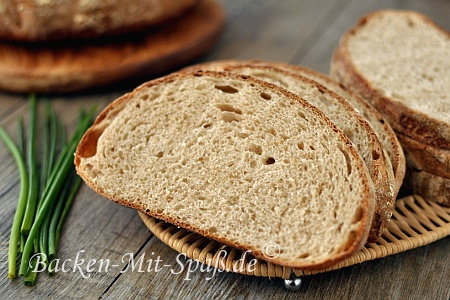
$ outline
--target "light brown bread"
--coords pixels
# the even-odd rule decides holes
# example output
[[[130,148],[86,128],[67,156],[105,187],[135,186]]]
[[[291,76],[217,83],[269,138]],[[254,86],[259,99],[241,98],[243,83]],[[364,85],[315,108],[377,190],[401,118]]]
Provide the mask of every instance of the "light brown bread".
[[[374,206],[374,191],[368,170],[351,142],[324,114],[297,96],[274,85],[245,76],[216,72],[185,72],[171,75],[145,84],[115,101],[104,110],[84,136],[77,149],[75,159],[77,171],[91,188],[114,201],[235,247],[251,251],[256,257],[282,265],[302,268],[317,269],[331,265],[357,251],[366,242]],[[266,251],[266,246],[274,243],[278,245],[276,253]]]
[[[421,143],[450,150],[450,85],[448,80],[450,65],[449,55],[450,51],[450,34],[423,15],[410,11],[392,11],[386,10],[373,13],[361,19],[356,26],[348,31],[344,36],[334,54],[331,67],[332,76],[349,89],[353,90],[360,94],[381,112],[395,130]]]
[[[446,178],[450,179],[450,151],[433,147],[428,145],[425,145],[410,138],[402,134],[397,133],[399,139],[405,151],[405,153],[409,166],[417,170],[422,170],[437,176]]]
[[[285,88],[317,107],[346,134],[353,143],[367,166],[375,186],[377,201],[374,218],[369,237],[369,241],[376,241],[381,235],[389,222],[395,200],[394,182],[392,166],[386,162],[387,158],[383,152],[383,148],[374,131],[364,118],[343,98],[315,81],[286,69],[277,67],[276,64],[232,61],[218,61],[197,65],[190,68],[211,69],[249,75]]]
[[[204,0],[187,14],[161,29],[144,34],[116,40],[112,39],[56,46],[44,44],[32,47],[15,44],[0,42],[0,89],[15,92],[30,92],[53,93],[71,92],[112,83],[125,78],[129,80],[139,76],[150,75],[166,72],[203,54],[215,44],[221,32],[224,22],[224,15],[222,7],[214,0]]]
[[[432,201],[434,201],[447,206],[450,206],[450,179],[437,176],[424,171],[419,171],[413,170],[407,173],[407,185],[411,188],[413,193],[420,195],[426,199]]]
[[[337,82],[329,77],[323,74],[301,66],[277,62],[268,63],[314,80],[342,97],[348,102],[367,120],[374,130],[383,147],[387,154],[392,165],[395,182],[395,194],[396,196],[403,182],[405,174],[405,158],[400,144],[394,132],[388,123],[384,119],[378,111],[360,97],[353,92],[348,90]],[[260,64],[269,64],[266,62],[256,62]]]
[[[199,2],[198,0],[57,0],[1,0],[0,5],[0,39],[8,39],[30,41],[42,41],[65,38],[95,37],[138,30],[159,24],[179,15]]]

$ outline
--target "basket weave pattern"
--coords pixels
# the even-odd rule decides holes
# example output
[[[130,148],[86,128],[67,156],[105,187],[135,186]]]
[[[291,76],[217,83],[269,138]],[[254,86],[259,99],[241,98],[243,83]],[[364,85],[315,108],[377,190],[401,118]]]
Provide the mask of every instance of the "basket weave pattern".
[[[254,257],[242,251],[204,237],[200,235],[159,220],[141,213],[139,215],[151,232],[165,244],[188,257],[218,268],[242,274],[257,276],[288,278],[293,271],[297,276],[308,275],[333,270],[371,260],[402,252],[429,244],[450,234],[450,207],[442,206],[434,202],[428,201],[419,196],[415,195],[397,200],[395,210],[388,228],[377,242],[368,244],[352,256],[329,268],[318,271],[305,271],[277,265],[258,259],[256,260],[256,264],[250,267],[249,263]]]

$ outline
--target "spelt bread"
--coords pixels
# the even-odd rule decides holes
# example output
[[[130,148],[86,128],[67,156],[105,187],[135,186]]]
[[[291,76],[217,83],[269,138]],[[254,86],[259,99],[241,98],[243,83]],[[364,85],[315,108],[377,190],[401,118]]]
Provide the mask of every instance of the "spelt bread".
[[[413,193],[421,196],[428,200],[434,201],[443,205],[450,206],[450,179],[437,176],[424,171],[419,171],[413,170],[408,172],[407,177],[407,185],[411,188]]]
[[[384,119],[378,111],[360,97],[329,77],[323,74],[304,67],[283,63],[275,62],[277,63],[270,62],[271,65],[276,64],[276,66],[296,73],[309,78],[319,83],[328,89],[338,94],[348,102],[367,120],[374,130],[383,147],[386,152],[393,169],[393,174],[395,181],[395,194],[396,196],[403,182],[405,172],[405,160],[402,148],[394,132],[388,123]]]
[[[39,41],[75,37],[96,37],[102,35],[126,32],[141,29],[164,22],[180,14],[196,4],[199,0],[60,0],[56,1],[30,0],[1,0],[0,5],[0,39],[9,39],[31,41]]]
[[[212,69],[225,71],[252,76],[270,83],[283,87],[304,99],[324,112],[346,135],[354,144],[359,153],[363,159],[371,175],[371,178],[374,183],[377,201],[375,210],[375,214],[369,237],[369,241],[374,241],[378,239],[387,225],[390,219],[395,201],[393,185],[392,186],[393,179],[392,166],[386,162],[386,157],[384,156],[382,146],[372,128],[360,114],[355,111],[351,105],[338,95],[316,82],[303,76],[275,66],[270,64],[255,64],[247,62],[236,62],[238,61],[227,62],[219,61],[215,63],[208,63],[204,66],[198,64],[197,68]]]
[[[450,86],[449,82],[450,70],[450,34],[436,25],[431,20],[420,14],[409,11],[379,11],[362,18],[357,25],[344,35],[333,57],[331,68],[331,75],[345,86],[360,94],[382,113],[395,130],[421,143],[434,146],[439,148],[450,149]]]
[[[433,147],[428,145],[425,145],[410,138],[402,134],[397,133],[399,139],[405,151],[405,156],[406,156],[409,167],[418,170],[422,170],[437,176],[442,177],[449,179],[450,177],[450,151]]]
[[[318,269],[334,264],[355,252],[365,243],[374,209],[374,190],[368,171],[350,140],[321,112],[297,96],[274,85],[245,76],[216,72],[185,72],[171,75],[145,84],[110,104],[98,117],[94,124],[85,134],[76,151],[75,164],[79,174],[91,188],[114,201],[232,246],[251,251],[256,257],[283,265],[308,269]],[[264,252],[264,245],[270,242],[279,244],[279,252],[272,256]]]

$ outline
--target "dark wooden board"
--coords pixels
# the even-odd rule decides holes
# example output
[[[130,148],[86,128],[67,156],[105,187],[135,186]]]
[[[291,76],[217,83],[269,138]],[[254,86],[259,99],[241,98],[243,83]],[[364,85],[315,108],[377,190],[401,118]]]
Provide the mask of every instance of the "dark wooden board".
[[[59,273],[52,278],[42,273],[36,286],[32,288],[24,286],[21,280],[9,281],[6,277],[7,243],[19,188],[18,177],[12,158],[4,147],[0,146],[0,245],[0,298],[34,298],[135,299],[332,299],[450,299],[450,237],[427,246],[390,257],[335,271],[305,278],[303,288],[298,292],[289,292],[284,289],[282,280],[252,277],[227,273],[218,273],[210,281],[211,273],[196,272],[189,274],[191,280],[185,280],[186,270],[178,275],[171,274],[171,270],[178,271],[177,253],[152,236],[134,211],[117,205],[97,195],[84,186],[80,191],[65,227],[59,255],[62,259],[74,259],[79,251],[84,250],[83,258],[108,259],[118,267],[112,267],[110,272],[93,272],[87,280],[77,272]],[[307,66],[327,73],[331,54],[342,33],[356,22],[359,17],[368,12],[381,8],[393,8],[414,9],[429,15],[445,28],[450,29],[450,1],[440,0],[397,1],[377,0],[364,1],[356,0],[310,0],[306,1],[290,0],[277,1],[265,0],[222,0],[228,16],[225,31],[217,47],[200,61],[230,58],[255,58],[290,62]],[[131,88],[114,87],[76,96],[52,97],[52,101],[66,125],[73,129],[78,108],[96,103],[102,106]],[[27,115],[26,96],[0,94],[0,124],[15,135],[17,116]],[[156,260],[159,256],[163,264],[171,265],[158,272],[123,271],[127,265],[121,258],[129,258],[127,253],[134,253],[136,261],[140,257]]]

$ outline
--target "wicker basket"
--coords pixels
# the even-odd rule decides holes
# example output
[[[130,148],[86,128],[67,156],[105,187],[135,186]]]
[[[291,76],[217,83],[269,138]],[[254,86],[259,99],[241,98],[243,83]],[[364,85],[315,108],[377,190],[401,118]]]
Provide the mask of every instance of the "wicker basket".
[[[377,242],[368,244],[362,249],[347,259],[329,268],[318,271],[304,271],[273,264],[256,258],[256,264],[250,267],[249,263],[254,257],[238,249],[233,248],[218,242],[141,213],[139,215],[151,232],[163,242],[178,252],[183,253],[188,257],[218,268],[242,274],[258,276],[289,278],[292,273],[298,276],[307,275],[333,270],[371,260],[402,252],[429,244],[450,234],[450,208],[425,200],[421,196],[414,195],[397,200],[395,210],[387,231],[383,235]]]

